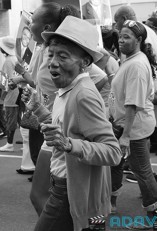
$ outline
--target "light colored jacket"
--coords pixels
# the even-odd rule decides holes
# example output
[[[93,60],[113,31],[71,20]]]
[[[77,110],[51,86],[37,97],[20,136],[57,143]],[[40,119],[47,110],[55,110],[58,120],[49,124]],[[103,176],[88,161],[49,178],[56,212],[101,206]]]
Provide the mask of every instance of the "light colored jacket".
[[[118,142],[113,133],[111,124],[106,118],[105,106],[102,97],[89,77],[80,79],[71,91],[71,93],[66,105],[63,123],[63,128],[65,136],[69,137],[72,144],[72,151],[66,155],[67,179],[68,197],[70,206],[70,210],[73,220],[75,231],[79,231],[88,227],[88,218],[104,214],[106,217],[110,212],[111,181],[110,166],[118,165],[121,159],[121,151]],[[50,114],[42,106],[34,112],[39,116],[39,120],[41,121],[45,118],[47,119]],[[73,154],[80,153],[82,158],[78,158]]]

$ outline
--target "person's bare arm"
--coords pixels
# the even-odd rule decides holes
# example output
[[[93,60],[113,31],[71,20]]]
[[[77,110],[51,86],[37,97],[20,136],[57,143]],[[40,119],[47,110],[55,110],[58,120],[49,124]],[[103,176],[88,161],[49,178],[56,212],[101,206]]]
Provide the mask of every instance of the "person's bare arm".
[[[32,87],[35,87],[34,81],[33,81],[31,76],[29,72],[25,70],[25,69],[20,63],[16,63],[15,67],[15,71],[22,76],[25,81]]]

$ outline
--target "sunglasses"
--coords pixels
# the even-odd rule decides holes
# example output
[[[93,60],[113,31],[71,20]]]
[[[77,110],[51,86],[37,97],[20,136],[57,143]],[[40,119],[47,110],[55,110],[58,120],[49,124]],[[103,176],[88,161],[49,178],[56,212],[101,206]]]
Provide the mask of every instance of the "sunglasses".
[[[131,20],[127,20],[122,24],[125,26],[129,26],[127,27],[131,28],[135,26],[137,27],[140,32],[140,29],[138,25],[135,21]]]

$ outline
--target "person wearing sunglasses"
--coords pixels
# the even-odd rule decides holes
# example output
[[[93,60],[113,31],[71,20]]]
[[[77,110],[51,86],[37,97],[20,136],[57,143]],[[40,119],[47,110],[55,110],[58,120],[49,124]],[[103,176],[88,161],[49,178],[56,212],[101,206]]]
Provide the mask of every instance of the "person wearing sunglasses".
[[[131,6],[125,5],[120,7],[119,7],[117,11],[116,11],[114,15],[114,19],[116,23],[116,28],[120,31],[123,25],[124,21],[129,20],[139,21],[138,20],[136,14],[134,10]],[[146,42],[151,44],[153,49],[153,52],[156,56],[156,61],[157,59],[157,36],[155,32],[148,26],[144,24],[143,24],[147,32],[147,35]],[[122,59],[123,61],[123,56]]]
[[[154,96],[153,91],[152,64],[155,65],[155,58],[152,54],[150,44],[145,43],[147,36],[147,32],[142,23],[137,22],[130,20],[126,20],[123,25],[119,37],[119,48],[122,54],[126,55],[126,58],[121,65],[112,81],[111,88],[111,92],[109,96],[109,104],[110,112],[115,124],[122,127],[123,131],[119,141],[121,147],[122,153],[129,153],[127,158],[132,171],[135,175],[138,181],[138,182],[142,196],[142,206],[147,212],[147,216],[153,216],[156,214],[157,206],[157,185],[152,170],[150,162],[148,143],[148,139],[154,130],[156,122],[154,113],[154,109],[152,101]],[[115,175],[112,174],[112,179],[115,183]],[[121,185],[122,181],[118,183]],[[122,170],[120,174],[123,174]]]

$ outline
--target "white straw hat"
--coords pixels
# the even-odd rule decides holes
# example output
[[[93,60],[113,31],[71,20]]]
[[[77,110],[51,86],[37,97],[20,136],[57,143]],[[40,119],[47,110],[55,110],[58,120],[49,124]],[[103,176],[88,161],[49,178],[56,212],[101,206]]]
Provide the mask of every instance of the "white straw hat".
[[[99,35],[97,30],[95,26],[84,20],[73,16],[67,16],[55,32],[47,31],[42,32],[42,34],[41,34],[44,40],[47,41],[52,37],[55,35],[58,35],[66,38],[77,44],[79,46],[83,48],[86,52],[92,56],[94,62],[96,62],[103,57],[103,54],[98,51],[97,48],[99,39]]]
[[[15,41],[12,37],[8,36],[4,36],[6,37],[1,37],[0,40],[0,48],[2,48],[7,54],[11,55],[15,55]]]

